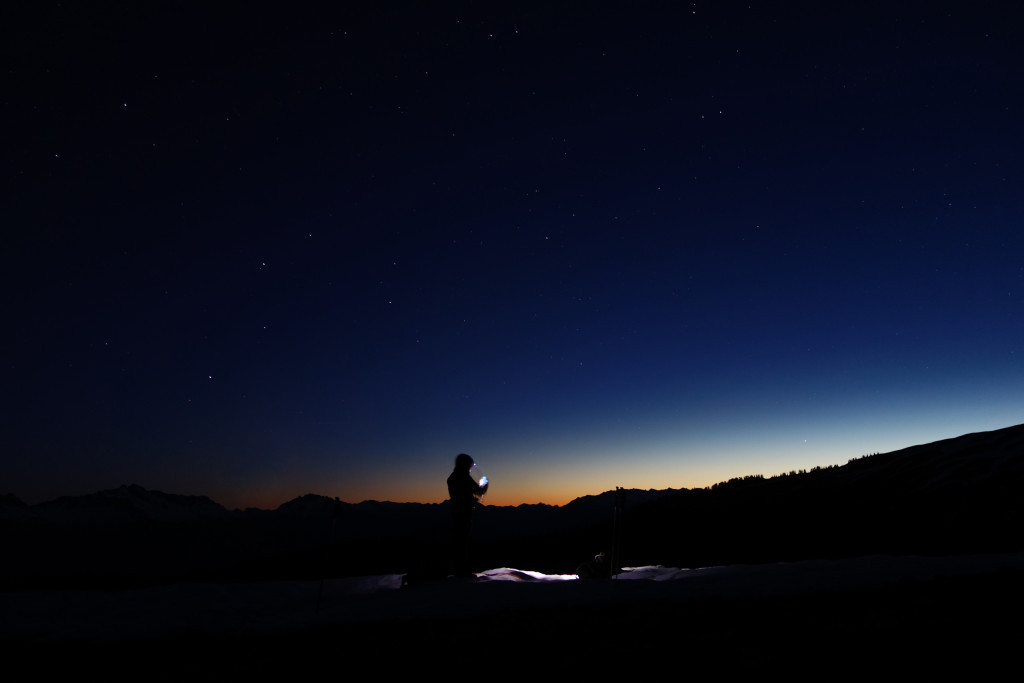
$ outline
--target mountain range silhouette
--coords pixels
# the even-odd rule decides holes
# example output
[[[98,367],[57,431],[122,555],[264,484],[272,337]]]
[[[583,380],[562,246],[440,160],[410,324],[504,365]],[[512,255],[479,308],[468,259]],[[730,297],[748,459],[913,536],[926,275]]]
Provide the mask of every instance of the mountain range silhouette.
[[[681,567],[845,557],[873,554],[955,554],[1021,551],[1020,529],[1024,520],[1024,424],[853,459],[846,464],[764,477],[760,475],[737,478],[702,489],[626,490],[621,542],[623,565],[659,564]],[[9,494],[0,498],[0,525],[9,551],[0,578],[9,585],[60,583],[78,585],[206,579],[298,578],[405,572],[443,554],[449,505],[368,501],[348,503],[309,493],[271,510],[228,510],[207,497],[171,494],[130,486],[29,505]],[[474,560],[480,567],[517,566],[555,573],[572,572],[579,562],[609,548],[615,491],[579,498],[566,505],[479,506],[474,524]]]

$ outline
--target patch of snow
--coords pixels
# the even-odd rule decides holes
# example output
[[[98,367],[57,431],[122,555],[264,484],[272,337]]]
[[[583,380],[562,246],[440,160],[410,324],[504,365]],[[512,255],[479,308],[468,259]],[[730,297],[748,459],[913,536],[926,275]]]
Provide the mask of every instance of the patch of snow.
[[[438,580],[402,589],[402,575],[395,574],[314,581],[275,581],[226,584],[180,584],[116,591],[82,590],[31,590],[0,593],[0,638],[25,638],[41,642],[76,640],[119,641],[141,638],[158,638],[194,632],[227,635],[281,633],[324,625],[458,618],[536,608],[560,608],[631,603],[641,600],[680,601],[718,597],[739,599],[806,594],[816,591],[874,588],[908,578],[927,580],[940,577],[990,574],[1004,567],[1024,569],[1024,552],[1001,555],[941,557],[881,556],[759,565],[737,565],[691,569],[657,566],[629,567],[613,580],[577,580],[576,575],[554,575],[506,567],[480,572],[475,580]]]
[[[477,578],[482,580],[497,581],[573,581],[578,579],[577,574],[546,574],[539,572],[528,570],[522,570],[504,567],[496,569],[488,570],[477,574]]]

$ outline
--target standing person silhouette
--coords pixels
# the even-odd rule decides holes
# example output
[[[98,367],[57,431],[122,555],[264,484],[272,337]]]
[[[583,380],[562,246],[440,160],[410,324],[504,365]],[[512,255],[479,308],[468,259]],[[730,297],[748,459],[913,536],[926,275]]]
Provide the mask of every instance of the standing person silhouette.
[[[456,577],[469,577],[473,575],[470,570],[469,557],[469,540],[473,509],[478,498],[486,492],[489,486],[485,477],[479,485],[470,475],[470,469],[476,464],[469,454],[461,453],[455,458],[455,467],[447,479],[447,483],[452,510],[452,527],[453,569]]]

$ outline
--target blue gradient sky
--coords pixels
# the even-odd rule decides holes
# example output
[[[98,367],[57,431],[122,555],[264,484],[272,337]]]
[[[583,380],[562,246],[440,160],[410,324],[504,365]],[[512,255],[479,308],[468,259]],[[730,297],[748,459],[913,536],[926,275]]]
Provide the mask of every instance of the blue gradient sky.
[[[1021,14],[1014,8],[963,3],[863,3],[841,10],[802,3],[722,3],[656,10],[596,8],[583,13],[542,6],[422,8],[416,4],[316,6],[273,17],[173,10],[43,8],[24,18],[6,48],[13,88],[3,110],[8,129],[20,132],[5,143],[4,282],[3,456],[5,489],[31,502],[131,483],[171,492],[205,494],[230,507],[272,507],[308,491],[349,500],[440,501],[455,453],[470,452],[492,481],[491,504],[562,503],[615,487],[700,487],[736,476],[806,468],[1024,421],[1024,205]]]

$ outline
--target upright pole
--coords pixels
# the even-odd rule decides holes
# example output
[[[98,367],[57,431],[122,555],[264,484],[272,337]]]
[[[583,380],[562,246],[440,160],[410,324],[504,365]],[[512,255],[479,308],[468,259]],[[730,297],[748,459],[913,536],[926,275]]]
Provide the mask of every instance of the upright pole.
[[[322,596],[328,566],[329,552],[335,539],[336,526],[337,520],[341,515],[342,506],[339,498],[335,496],[332,519],[331,534],[324,548],[324,559],[321,574],[321,580],[317,596],[315,614],[318,614]]]
[[[610,576],[614,578],[621,570],[620,561],[622,526],[622,520],[624,509],[625,489],[621,487],[616,487],[613,516],[612,541],[611,553],[609,570]]]

